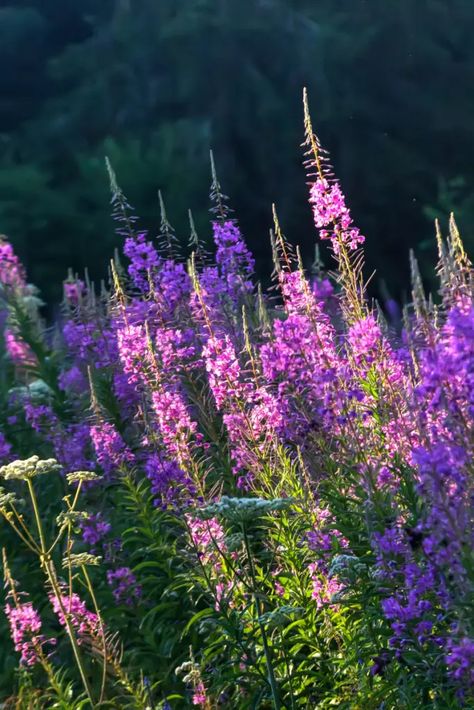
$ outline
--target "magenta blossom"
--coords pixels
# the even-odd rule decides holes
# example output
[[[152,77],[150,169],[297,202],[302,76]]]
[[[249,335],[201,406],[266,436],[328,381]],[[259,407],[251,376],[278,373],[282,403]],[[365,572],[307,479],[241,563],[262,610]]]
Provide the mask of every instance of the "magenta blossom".
[[[23,665],[32,666],[36,664],[40,659],[46,639],[41,633],[42,626],[40,617],[38,613],[34,608],[31,602],[17,603],[15,606],[5,605],[5,612],[9,622],[12,639],[14,644],[15,650],[21,654],[20,661]],[[55,643],[55,639],[49,639],[48,643]]]

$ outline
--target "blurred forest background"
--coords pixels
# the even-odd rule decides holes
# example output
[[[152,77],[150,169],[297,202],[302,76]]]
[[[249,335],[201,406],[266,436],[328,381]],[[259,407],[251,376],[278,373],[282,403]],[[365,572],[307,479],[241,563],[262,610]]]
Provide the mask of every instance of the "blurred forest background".
[[[358,225],[367,236],[367,269],[377,269],[375,287],[383,276],[393,298],[404,299],[409,247],[414,247],[427,274],[435,259],[432,219],[454,209],[467,242],[473,248],[474,204],[474,0],[85,0],[2,0],[0,7],[0,231],[9,236],[28,267],[30,279],[40,285],[46,299],[58,298],[68,265],[81,273],[87,264],[94,279],[105,275],[112,251],[118,242],[111,219],[104,156],[109,155],[123,189],[152,235],[159,231],[158,187],[163,190],[169,219],[183,238],[188,239],[187,208],[192,208],[200,234],[208,234],[209,147],[213,148],[220,177],[263,274],[270,272],[268,234],[274,200],[287,237],[301,244],[307,264],[311,261],[315,241],[301,161],[302,120],[301,87],[308,86],[314,125],[329,151]]]

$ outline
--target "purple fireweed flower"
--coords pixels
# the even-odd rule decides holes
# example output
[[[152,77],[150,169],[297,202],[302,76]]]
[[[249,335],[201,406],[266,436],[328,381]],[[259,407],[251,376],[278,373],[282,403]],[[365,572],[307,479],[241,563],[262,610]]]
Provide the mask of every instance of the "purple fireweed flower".
[[[28,344],[17,334],[8,327],[4,332],[4,336],[5,348],[8,355],[13,364],[19,367],[33,367],[36,363],[36,357]]]
[[[464,637],[459,639],[449,638],[446,645],[446,654],[445,658],[449,673],[454,679],[470,686],[474,686],[474,639],[468,637]]]
[[[298,270],[293,272],[281,271],[279,275],[279,280],[281,291],[287,312],[289,315],[297,313],[305,314],[311,311],[316,305],[314,294],[308,281],[302,272]]]
[[[198,706],[205,707],[207,703],[207,698],[206,689],[203,682],[200,680],[195,686],[192,698],[192,704]]]
[[[394,648],[401,648],[410,642],[417,644],[423,643],[430,638],[434,620],[439,610],[444,608],[447,598],[443,579],[430,559],[417,560],[416,554],[423,544],[423,532],[420,525],[415,528],[401,527],[401,521],[382,532],[372,535],[372,544],[377,555],[377,575],[380,580],[389,581],[396,590],[392,595],[382,599],[381,605],[384,616],[389,621],[393,634],[389,644]]]
[[[90,427],[90,434],[94,449],[99,463],[106,475],[110,475],[123,466],[128,466],[134,463],[135,458],[133,454],[125,443],[123,439],[111,423],[105,422]]]
[[[210,337],[203,349],[203,356],[208,376],[208,381],[218,409],[224,410],[223,420],[227,430],[233,463],[233,472],[238,478],[239,487],[248,488],[251,480],[260,466],[262,455],[268,452],[275,442],[278,431],[282,429],[284,421],[279,400],[265,386],[255,388],[255,384],[244,377],[233,344],[228,336],[224,334],[223,338],[214,336]]]
[[[383,533],[375,532],[372,537],[373,547],[377,550],[380,560],[385,558],[386,556],[401,555],[406,555],[409,549],[405,531],[400,527],[394,526],[386,529]]]
[[[229,298],[226,283],[220,275],[217,267],[211,266],[206,266],[199,274],[199,295],[194,291],[190,294],[189,304],[190,310],[194,319],[201,327],[202,337],[206,338],[209,335],[208,330],[208,320],[212,323],[213,332],[219,334],[225,331],[231,325],[228,317],[229,307]]]
[[[333,286],[331,282],[328,278],[320,278],[322,279],[315,278],[312,283],[311,288],[313,294],[317,301],[325,302],[334,297],[335,292]]]
[[[66,471],[91,470],[95,467],[92,455],[92,443],[90,433],[90,426],[86,423],[75,423],[66,426],[52,439],[55,450],[56,457]]]
[[[190,446],[191,440],[197,428],[197,424],[192,420],[182,394],[178,389],[161,385],[151,394],[152,408],[156,416],[161,436],[170,458],[175,457],[181,465],[185,465],[190,459]]]
[[[103,538],[111,531],[112,527],[103,517],[101,513],[95,513],[97,514],[92,514],[80,521],[80,526],[83,540],[91,549],[95,549],[100,542],[102,542]]]
[[[202,564],[212,563],[217,568],[221,564],[219,551],[226,552],[227,548],[225,541],[225,531],[221,524],[216,517],[205,520],[194,518],[187,513],[186,519],[192,544],[196,549]]]
[[[121,364],[130,384],[135,385],[146,380],[148,370],[152,365],[152,359],[147,340],[146,331],[144,325],[125,325],[117,330],[116,336],[117,338],[118,352]]]
[[[188,500],[195,490],[191,480],[188,475],[178,464],[175,460],[169,461],[161,455],[156,453],[150,455],[147,459],[145,465],[145,471],[151,485],[151,490],[155,498],[155,506],[164,506],[173,505],[183,499]]]
[[[137,582],[135,575],[129,567],[121,567],[115,570],[109,570],[107,573],[107,580],[112,590],[115,601],[119,604],[124,604],[128,606],[133,606],[138,602],[142,595],[142,588]]]
[[[64,296],[67,302],[73,305],[77,305],[80,301],[84,295],[85,291],[85,285],[83,281],[79,279],[77,279],[70,281],[65,281],[63,285],[64,291]]]
[[[195,332],[192,328],[158,328],[156,332],[155,341],[155,346],[164,370],[168,371],[177,370],[181,371],[188,370],[197,366],[196,357],[198,345]]]
[[[133,237],[128,237],[125,241],[124,252],[130,261],[128,268],[128,272],[136,288],[144,293],[148,293],[150,288],[150,280],[163,261],[157,251],[150,241],[146,241],[146,233],[142,232]]]
[[[335,602],[334,597],[343,590],[344,586],[335,575],[328,577],[321,569],[318,563],[311,563],[308,568],[311,577],[312,589],[311,596],[316,601],[316,605],[318,609],[328,605],[334,606]]]
[[[355,366],[356,376],[367,372],[371,367],[375,369],[379,375],[380,385],[385,391],[385,396],[398,394],[398,388],[402,388],[402,397],[406,398],[407,384],[403,364],[382,332],[379,324],[373,314],[369,314],[368,316],[352,324],[348,330],[347,335],[348,352]]]
[[[87,378],[78,365],[74,365],[68,369],[61,372],[58,378],[58,384],[61,389],[66,392],[70,391],[80,395],[87,390],[88,384]]]
[[[116,349],[114,337],[110,325],[103,322],[98,318],[89,322],[82,322],[73,320],[69,320],[64,324],[62,332],[67,348],[76,360],[75,364],[87,366],[91,364],[97,369],[107,367],[115,363],[116,357]]]
[[[253,392],[248,391],[246,403],[242,402],[240,407],[234,406],[222,416],[227,430],[233,463],[233,472],[238,478],[238,487],[246,488],[261,466],[262,459],[266,456],[277,440],[278,432],[282,430],[284,423],[284,419],[277,399],[262,386]]]
[[[222,409],[226,401],[236,398],[246,397],[248,389],[242,380],[241,370],[234,347],[228,335],[227,334],[222,337],[213,336],[209,338],[202,352],[208,377],[210,388],[215,400],[218,409]]]
[[[263,375],[267,385],[276,391],[280,410],[285,416],[285,440],[295,441],[304,446],[307,439],[307,426],[330,427],[335,435],[339,429],[338,418],[341,412],[341,400],[345,395],[340,383],[336,386],[340,378],[341,364],[336,350],[334,329],[326,318],[316,319],[307,315],[295,313],[282,320],[276,320],[273,325],[273,339],[261,346],[260,353]]]
[[[324,553],[329,552],[333,552],[339,548],[346,549],[349,547],[349,541],[344,537],[340,531],[336,529],[333,529],[328,532],[324,532],[320,530],[316,530],[310,531],[307,535],[308,546],[311,550],[316,551],[324,556]]]
[[[94,613],[89,611],[84,603],[76,593],[68,594],[64,592],[61,596],[60,601],[53,593],[49,597],[53,609],[58,618],[60,624],[64,627],[66,626],[66,614],[71,624],[77,631],[80,636],[93,636],[98,632],[100,624],[98,616]],[[80,644],[82,639],[78,639]]]
[[[400,307],[397,301],[391,298],[387,298],[384,303],[385,310],[393,324],[399,324],[402,315]]]
[[[51,432],[56,429],[59,425],[58,419],[49,405],[35,404],[30,401],[24,402],[24,411],[25,419],[36,432],[42,432],[47,430]]]
[[[121,410],[124,417],[128,417],[132,415],[140,401],[140,389],[132,382],[130,382],[129,375],[121,371],[115,371],[113,374],[113,391],[120,405]]]
[[[183,305],[189,297],[191,286],[191,281],[185,269],[183,264],[175,262],[171,260],[166,260],[158,272],[155,282],[155,298],[160,308],[161,315],[164,320],[170,319],[173,315],[178,306]]]
[[[461,428],[467,417],[471,422],[474,418],[474,306],[464,312],[456,308],[451,310],[445,323],[440,331],[435,345],[421,351],[420,355],[422,379],[416,391],[420,404],[428,409],[438,425],[445,424],[453,433]]]
[[[234,220],[227,220],[223,222],[213,221],[213,233],[214,241],[217,247],[216,262],[228,288],[229,295],[236,300],[253,290],[252,278],[255,264],[254,260],[243,240],[240,230]]]
[[[7,603],[5,607],[5,612],[9,622],[12,640],[16,651],[21,654],[20,663],[27,666],[34,666],[40,659],[40,655],[46,642],[51,644],[55,644],[55,639],[51,639],[47,640],[41,633],[42,623],[39,615],[30,601],[23,603],[17,603],[14,607]]]
[[[0,285],[4,287],[9,287],[15,289],[22,289],[26,287],[26,276],[25,271],[20,261],[14,252],[12,245],[7,241],[0,237]]]
[[[354,227],[350,212],[345,203],[345,198],[337,181],[330,182],[325,178],[319,177],[310,189],[310,202],[312,206],[315,225],[320,231],[320,237],[331,241],[334,253],[338,255],[342,244],[350,250],[354,250],[365,241],[365,237],[361,235],[359,229]]]
[[[365,318],[356,322],[349,328],[347,338],[351,353],[357,363],[363,361],[367,363],[371,363],[377,360],[383,345],[382,340],[382,335],[380,327],[372,314]]]
[[[7,441],[3,433],[0,431],[0,462],[2,465],[6,463],[10,459],[10,455],[12,448],[11,444]]]
[[[424,542],[424,550],[438,566],[447,568],[451,576],[455,577],[462,587],[465,574],[462,558],[464,548],[472,546],[473,540],[472,521],[472,496],[466,495],[469,480],[465,468],[469,460],[468,452],[461,446],[440,441],[429,448],[419,447],[412,452],[413,463],[417,466],[419,475],[419,490],[426,501],[428,508],[425,522],[426,534]]]

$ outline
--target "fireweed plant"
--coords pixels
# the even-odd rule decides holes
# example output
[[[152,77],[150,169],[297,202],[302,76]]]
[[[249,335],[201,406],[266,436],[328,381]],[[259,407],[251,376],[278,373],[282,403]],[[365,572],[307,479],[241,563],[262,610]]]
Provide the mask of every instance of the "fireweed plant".
[[[364,238],[353,222],[341,188],[312,127],[305,96],[305,163],[314,224],[333,255],[335,270],[304,272],[299,254],[284,238],[275,209],[271,237],[274,259],[273,286],[266,294],[255,281],[253,260],[212,167],[212,253],[198,237],[191,217],[190,256],[186,262],[160,196],[162,221],[157,239],[142,232],[109,164],[113,210],[126,261],[116,256],[110,266],[110,286],[99,289],[71,274],[65,282],[62,312],[54,327],[46,328],[39,317],[40,302],[8,240],[0,240],[0,318],[3,335],[3,363],[0,375],[0,470],[4,591],[0,679],[5,707],[20,708],[341,708],[394,709],[474,707],[474,476],[474,331],[473,272],[453,218],[446,240],[437,229],[439,299],[427,298],[412,256],[412,302],[401,315],[369,303],[362,275]]]

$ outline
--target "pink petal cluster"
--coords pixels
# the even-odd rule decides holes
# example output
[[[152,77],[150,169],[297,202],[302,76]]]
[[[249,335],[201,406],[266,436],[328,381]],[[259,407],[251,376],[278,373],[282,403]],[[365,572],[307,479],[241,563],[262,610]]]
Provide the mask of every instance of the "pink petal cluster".
[[[92,636],[97,633],[99,626],[99,617],[94,613],[89,611],[84,603],[76,593],[68,594],[63,593],[60,600],[53,594],[50,595],[50,601],[54,611],[58,618],[59,622],[62,626],[66,627],[66,614],[71,624],[77,631],[80,636]]]
[[[8,603],[5,607],[5,612],[9,622],[12,640],[14,644],[15,650],[21,654],[20,662],[25,665],[32,666],[39,662],[43,646],[46,641],[45,637],[41,634],[42,623],[39,615],[30,601],[12,606]],[[55,639],[50,639],[48,643],[55,643]]]
[[[319,177],[312,185],[310,191],[310,202],[312,206],[315,225],[320,231],[320,237],[331,241],[334,252],[338,254],[343,243],[349,250],[353,250],[365,242],[365,237],[361,235],[359,229],[353,226],[353,221],[345,202],[345,198],[337,181],[330,182],[325,178]]]

